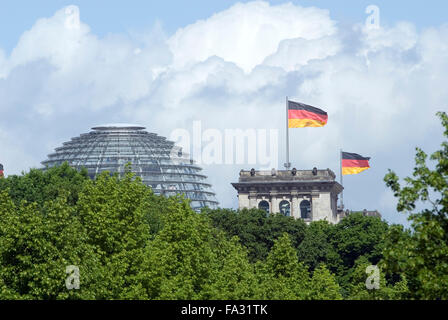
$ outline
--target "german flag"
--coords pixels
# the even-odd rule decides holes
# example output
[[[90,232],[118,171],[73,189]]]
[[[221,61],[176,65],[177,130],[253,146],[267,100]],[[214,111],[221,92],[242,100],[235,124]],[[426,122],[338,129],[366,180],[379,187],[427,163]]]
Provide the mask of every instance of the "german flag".
[[[358,154],[354,153],[342,152],[342,175],[357,174],[361,172],[370,168],[369,163],[370,157],[364,157]]]
[[[304,104],[291,101],[288,100],[288,127],[291,128],[314,127],[321,127],[327,124],[328,116],[326,112],[318,108]]]

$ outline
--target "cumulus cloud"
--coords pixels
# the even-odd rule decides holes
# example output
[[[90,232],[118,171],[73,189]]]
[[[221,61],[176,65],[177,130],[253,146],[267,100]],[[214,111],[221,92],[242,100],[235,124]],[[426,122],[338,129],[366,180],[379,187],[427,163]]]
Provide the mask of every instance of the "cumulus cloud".
[[[411,23],[403,22],[377,29],[367,29],[361,24],[348,27],[340,27],[327,10],[311,7],[301,7],[293,4],[271,5],[260,0],[244,4],[239,3],[204,20],[193,22],[169,36],[156,24],[150,33],[136,37],[126,34],[114,34],[98,38],[82,20],[82,11],[73,6],[59,10],[53,16],[37,20],[32,28],[24,32],[9,56],[0,49],[0,159],[7,173],[17,173],[35,165],[61,143],[99,123],[116,122],[136,122],[147,126],[148,130],[168,137],[175,128],[192,129],[192,121],[201,120],[203,128],[279,129],[279,166],[284,162],[285,96],[325,109],[329,114],[329,124],[323,128],[309,128],[290,131],[292,162],[297,168],[328,167],[338,173],[338,148],[372,157],[372,168],[361,175],[347,178],[345,196],[348,207],[391,211],[390,200],[386,193],[382,179],[388,167],[395,168],[401,176],[410,172],[414,147],[419,145],[434,151],[440,141],[441,131],[434,113],[439,110],[447,110],[448,93],[445,84],[448,80],[448,26],[441,26],[419,31]],[[239,169],[258,166],[249,164],[229,166],[212,165],[203,167],[214,185],[222,206],[236,207],[236,194],[229,183],[237,179]],[[389,220],[395,221],[391,212]]]
[[[110,35],[103,39],[99,39],[92,33],[87,25],[78,20],[79,9],[74,6],[69,6],[58,11],[50,18],[39,19],[30,30],[24,32],[4,65],[3,78],[8,77],[15,69],[28,66],[37,61],[41,60],[55,68],[45,80],[42,101],[34,101],[36,111],[44,115],[50,114],[56,108],[71,112],[78,102],[78,108],[84,108],[88,110],[107,107],[117,102],[129,103],[143,97],[148,93],[152,80],[156,77],[158,70],[170,62],[171,56],[166,45],[158,43],[143,48],[124,35]]]
[[[277,51],[273,54],[265,58],[263,65],[282,67],[281,68],[289,72],[297,70],[308,64],[309,61],[316,60],[321,60],[331,56],[333,56],[339,52],[341,48],[341,43],[337,37],[328,36],[315,39],[308,40],[301,38],[282,40],[279,44]]]
[[[304,8],[289,3],[276,6],[272,6],[265,2],[258,1],[245,4],[236,4],[229,9],[216,14],[205,20],[197,22],[179,30],[168,41],[171,49],[174,54],[174,66],[178,67],[192,64],[206,60],[208,57],[216,55],[227,61],[233,62],[247,72],[253,69],[256,65],[261,64],[266,57],[276,52],[279,44],[282,40],[300,38],[307,40],[318,39],[335,33],[336,29],[335,22],[330,19],[328,11],[312,7]]]

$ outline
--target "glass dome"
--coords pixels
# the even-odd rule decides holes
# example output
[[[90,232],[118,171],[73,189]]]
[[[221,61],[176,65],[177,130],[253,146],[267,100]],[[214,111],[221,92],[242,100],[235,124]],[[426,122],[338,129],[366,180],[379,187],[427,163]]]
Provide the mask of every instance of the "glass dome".
[[[210,184],[206,182],[206,176],[200,173],[202,169],[198,166],[178,147],[172,142],[154,133],[148,133],[143,126],[129,124],[109,124],[91,128],[91,132],[82,134],[78,137],[73,138],[68,142],[63,143],[62,147],[56,148],[54,153],[48,155],[48,159],[42,162],[43,166],[50,167],[59,165],[66,161],[71,166],[77,169],[84,167],[88,170],[89,176],[93,179],[100,173],[104,171],[123,173],[127,163],[131,163],[131,171],[141,178],[144,183],[152,188],[155,193],[168,196],[178,194],[184,194],[191,202],[192,208],[196,210],[205,207],[216,208],[218,204]]]

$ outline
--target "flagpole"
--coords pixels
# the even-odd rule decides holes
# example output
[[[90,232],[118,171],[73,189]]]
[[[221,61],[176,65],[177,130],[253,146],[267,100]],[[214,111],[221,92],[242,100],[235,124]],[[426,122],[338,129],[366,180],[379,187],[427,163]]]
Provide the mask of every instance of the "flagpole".
[[[289,169],[291,165],[289,161],[289,132],[288,113],[288,97],[286,97],[286,162],[284,165],[287,170]]]
[[[340,149],[340,182],[342,187],[343,187],[343,182],[342,165],[342,149]],[[344,209],[343,200],[343,190],[342,188],[341,194],[341,207],[342,211]]]

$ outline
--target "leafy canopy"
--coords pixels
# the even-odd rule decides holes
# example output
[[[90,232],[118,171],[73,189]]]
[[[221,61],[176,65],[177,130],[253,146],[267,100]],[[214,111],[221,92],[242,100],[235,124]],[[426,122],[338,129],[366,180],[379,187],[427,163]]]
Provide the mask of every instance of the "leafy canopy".
[[[384,251],[384,264],[390,274],[397,273],[406,275],[413,298],[422,299],[448,299],[448,293],[448,115],[444,112],[439,112],[438,114],[444,128],[444,140],[441,146],[442,148],[431,155],[430,160],[435,162],[434,169],[430,168],[427,163],[428,156],[422,149],[416,148],[415,166],[412,176],[404,178],[405,186],[401,184],[397,175],[391,169],[384,179],[387,185],[394,192],[394,196],[398,199],[397,211],[410,213],[409,219],[413,228],[413,232],[404,231],[399,227],[391,229],[389,233],[386,247]],[[416,207],[420,202],[425,208],[415,213]]]

